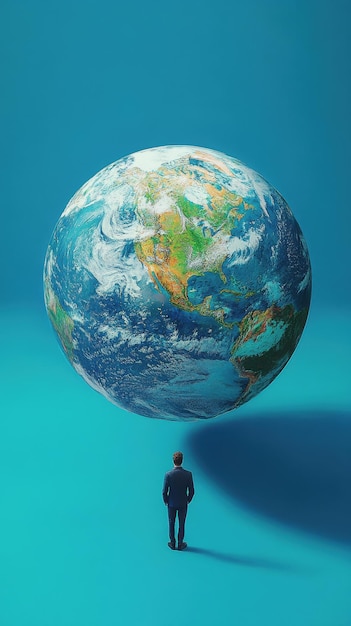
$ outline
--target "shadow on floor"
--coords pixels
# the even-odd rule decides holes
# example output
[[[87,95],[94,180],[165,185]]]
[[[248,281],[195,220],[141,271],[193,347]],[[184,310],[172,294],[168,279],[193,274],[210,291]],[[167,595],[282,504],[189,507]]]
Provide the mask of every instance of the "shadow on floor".
[[[255,558],[237,555],[233,555],[222,553],[212,550],[196,547],[188,547],[185,551],[206,556],[225,562],[249,567],[270,569],[282,571],[293,571],[294,567],[266,559]]]
[[[240,502],[251,510],[293,527],[345,544],[351,544],[351,414],[344,412],[300,412],[277,415],[265,414],[244,419],[211,423],[193,431],[189,439],[190,446],[195,458],[208,476],[233,499]]]

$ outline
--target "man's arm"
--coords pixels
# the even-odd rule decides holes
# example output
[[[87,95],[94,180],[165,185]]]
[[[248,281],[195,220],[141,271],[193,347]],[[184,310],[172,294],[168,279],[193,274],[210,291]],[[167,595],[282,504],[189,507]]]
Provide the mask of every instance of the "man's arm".
[[[167,505],[168,504],[169,494],[169,488],[168,475],[166,474],[164,478],[163,489],[162,494],[164,503]]]
[[[189,472],[190,476],[189,476],[188,495],[188,503],[190,503],[193,497],[195,492],[194,490],[194,486],[192,474],[193,473]]]

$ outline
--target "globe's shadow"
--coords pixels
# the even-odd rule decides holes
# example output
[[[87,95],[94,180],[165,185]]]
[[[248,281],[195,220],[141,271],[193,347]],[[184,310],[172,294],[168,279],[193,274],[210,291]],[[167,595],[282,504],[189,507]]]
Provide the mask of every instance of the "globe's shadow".
[[[207,474],[234,499],[254,511],[296,528],[345,544],[351,544],[351,414],[344,412],[314,412],[301,411],[294,413],[283,413],[279,415],[264,414],[239,420],[212,423],[192,432],[189,440],[194,456]]]

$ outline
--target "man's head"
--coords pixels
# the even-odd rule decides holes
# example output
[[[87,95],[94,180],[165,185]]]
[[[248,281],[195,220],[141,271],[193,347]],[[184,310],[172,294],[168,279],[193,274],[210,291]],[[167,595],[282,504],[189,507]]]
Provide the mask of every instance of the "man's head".
[[[181,465],[183,461],[183,456],[182,452],[178,451],[173,454],[173,461],[175,466],[181,466]]]

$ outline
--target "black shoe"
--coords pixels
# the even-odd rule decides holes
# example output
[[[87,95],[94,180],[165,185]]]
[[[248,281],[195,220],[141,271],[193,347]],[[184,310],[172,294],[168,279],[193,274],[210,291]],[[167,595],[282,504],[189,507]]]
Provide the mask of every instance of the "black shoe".
[[[187,544],[186,542],[182,542],[182,543],[178,545],[178,550],[180,550],[180,551],[185,549],[187,548]]]
[[[170,549],[175,550],[175,542],[168,542],[168,545]]]

